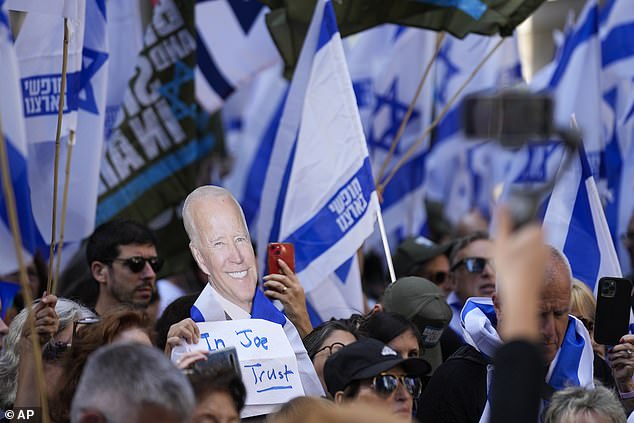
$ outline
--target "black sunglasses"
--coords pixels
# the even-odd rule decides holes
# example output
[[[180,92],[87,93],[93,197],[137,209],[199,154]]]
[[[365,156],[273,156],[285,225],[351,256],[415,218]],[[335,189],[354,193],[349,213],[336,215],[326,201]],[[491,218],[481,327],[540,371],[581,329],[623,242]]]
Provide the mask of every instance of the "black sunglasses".
[[[479,257],[467,257],[459,261],[452,266],[451,270],[454,271],[460,267],[460,266],[464,265],[467,271],[467,272],[477,274],[484,272],[485,266],[486,268],[487,263],[493,263],[490,259]]]
[[[427,279],[437,285],[440,285],[446,282],[448,277],[448,273],[443,271],[436,271],[438,272],[430,273],[424,276]]]
[[[122,264],[128,267],[132,272],[137,273],[141,272],[145,268],[145,264],[149,263],[153,271],[156,273],[160,271],[164,263],[164,259],[156,256],[147,258],[139,256],[133,256],[135,257],[123,258],[116,258],[109,261],[117,261],[122,262]]]
[[[414,399],[418,399],[422,392],[422,382],[419,377],[407,376],[398,376],[386,373],[381,373],[373,378],[371,388],[381,396],[388,397],[394,393],[398,388],[399,380]]]

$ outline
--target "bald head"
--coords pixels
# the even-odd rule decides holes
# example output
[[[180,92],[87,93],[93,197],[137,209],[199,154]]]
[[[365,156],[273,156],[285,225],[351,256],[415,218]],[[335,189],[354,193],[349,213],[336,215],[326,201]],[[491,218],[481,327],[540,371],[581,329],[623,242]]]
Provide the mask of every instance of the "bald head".
[[[572,286],[572,277],[570,265],[566,257],[556,248],[549,246],[541,292],[538,307],[540,315],[539,328],[546,362],[550,363],[554,358],[564,339],[567,328]],[[495,295],[494,304],[499,323],[504,317],[504,313],[513,313],[513,310],[504,310],[504,304],[500,303],[499,295]]]

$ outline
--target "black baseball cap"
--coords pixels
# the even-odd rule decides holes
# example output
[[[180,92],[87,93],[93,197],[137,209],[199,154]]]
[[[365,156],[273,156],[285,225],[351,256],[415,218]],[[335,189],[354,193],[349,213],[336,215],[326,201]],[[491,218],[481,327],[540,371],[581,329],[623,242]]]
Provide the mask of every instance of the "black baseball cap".
[[[418,237],[410,237],[403,241],[398,247],[392,258],[395,271],[398,278],[408,276],[414,276],[413,272],[415,272],[419,266],[436,257],[445,254],[447,256],[452,245],[451,243],[441,244],[436,244],[424,237],[420,236]]]
[[[324,377],[328,392],[334,397],[337,391],[343,391],[352,381],[368,379],[399,365],[411,376],[423,376],[431,372],[431,367],[425,360],[418,358],[404,358],[390,347],[375,339],[367,338],[357,341],[344,347],[327,359],[324,368]]]

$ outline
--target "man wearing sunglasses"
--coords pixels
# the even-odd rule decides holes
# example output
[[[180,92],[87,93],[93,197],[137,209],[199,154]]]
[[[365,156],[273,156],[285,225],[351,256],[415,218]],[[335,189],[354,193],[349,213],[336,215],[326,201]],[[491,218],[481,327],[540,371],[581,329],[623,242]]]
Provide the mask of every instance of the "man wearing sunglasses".
[[[395,351],[378,340],[372,339],[363,339],[345,346],[328,358],[325,364],[324,373],[325,381],[329,392],[337,403],[356,402],[370,404],[381,407],[401,417],[412,419],[414,400],[420,396],[423,388],[422,379],[430,372],[431,367],[425,360],[418,358],[403,358]]]
[[[158,256],[155,237],[149,229],[139,223],[128,220],[114,220],[100,225],[89,238],[86,250],[87,261],[93,278],[98,282],[99,292],[95,307],[96,314],[101,315],[108,310],[121,304],[127,304],[143,309],[147,308],[156,287],[156,277],[163,264],[163,259]]]
[[[447,301],[452,309],[453,315],[449,327],[462,338],[462,329],[460,323],[460,313],[467,300],[472,297],[492,297],[495,291],[495,273],[491,259],[493,244],[486,233],[477,232],[469,236],[459,239],[452,248],[450,255],[450,274],[455,290],[448,296]]]
[[[453,289],[453,282],[449,276],[449,261],[448,254],[451,247],[451,243],[441,244],[436,244],[424,237],[421,236],[417,237],[411,237],[402,242],[398,247],[392,258],[397,278],[412,276],[417,276],[429,280],[443,290],[445,296],[449,295]]]

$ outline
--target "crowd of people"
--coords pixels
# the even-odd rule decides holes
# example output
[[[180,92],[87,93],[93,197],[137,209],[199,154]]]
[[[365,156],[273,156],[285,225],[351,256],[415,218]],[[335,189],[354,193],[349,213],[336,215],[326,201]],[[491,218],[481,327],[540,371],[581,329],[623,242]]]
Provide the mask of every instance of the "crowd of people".
[[[86,264],[98,294],[91,304],[36,291],[38,299],[20,310],[16,301],[5,323],[0,319],[0,410],[38,407],[54,422],[236,422],[240,421],[297,422],[403,422],[625,422],[634,409],[634,335],[624,333],[618,345],[604,346],[594,342],[595,297],[585,284],[574,279],[565,254],[544,244],[542,230],[534,224],[515,230],[505,209],[498,210],[498,229],[494,240],[482,231],[464,228],[460,237],[435,243],[423,238],[406,239],[394,252],[393,260],[398,279],[388,285],[374,304],[343,319],[331,319],[313,328],[301,283],[286,262],[279,260],[281,274],[260,275],[243,211],[231,194],[221,187],[203,186],[190,193],[181,212],[191,252],[205,285],[197,292],[180,296],[156,312],[157,276],[165,261],[151,231],[141,224],[120,219],[97,227],[85,246]],[[177,348],[197,344],[202,338],[199,323],[263,318],[281,326],[293,352],[303,395],[283,403],[264,403],[251,400],[239,366],[211,360],[206,352],[196,350],[174,355]],[[35,356],[41,354],[46,392],[40,396]],[[30,337],[39,337],[42,351],[35,351]],[[627,245],[634,261],[634,240]],[[283,305],[283,314],[272,302]]]

